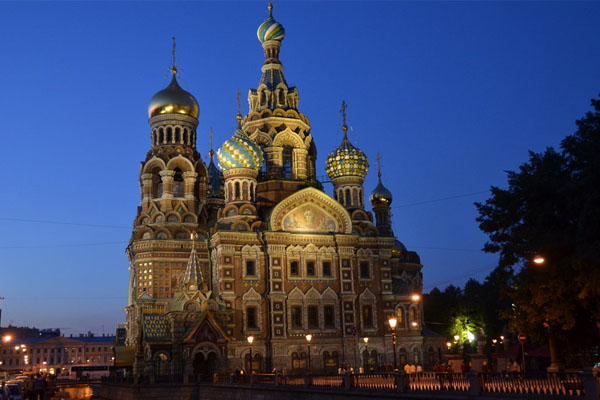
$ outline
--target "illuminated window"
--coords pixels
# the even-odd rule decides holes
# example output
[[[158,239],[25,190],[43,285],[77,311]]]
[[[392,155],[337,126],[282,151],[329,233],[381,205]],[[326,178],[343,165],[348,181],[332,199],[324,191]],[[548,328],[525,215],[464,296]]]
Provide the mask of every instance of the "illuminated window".
[[[397,325],[398,323],[400,327],[403,322],[404,318],[404,312],[402,308],[400,307],[399,307],[396,309]]]

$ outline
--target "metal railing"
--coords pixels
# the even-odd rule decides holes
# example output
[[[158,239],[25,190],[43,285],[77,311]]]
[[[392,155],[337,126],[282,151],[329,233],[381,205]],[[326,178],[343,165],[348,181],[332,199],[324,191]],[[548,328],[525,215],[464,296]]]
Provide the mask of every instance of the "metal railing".
[[[516,398],[538,396],[542,397],[599,399],[600,376],[588,370],[582,373],[578,372],[546,373],[446,373],[426,372],[406,374],[402,372],[397,373],[365,374],[310,374],[304,375],[270,374],[242,374],[220,373],[198,377],[188,377],[186,383],[193,383],[236,386],[289,387],[320,390],[324,389],[335,390],[362,390],[386,392],[439,393],[467,393],[472,396],[487,395],[505,395]],[[171,379],[148,379],[148,377],[139,377],[132,383],[173,383],[177,380],[183,380],[180,375]],[[106,382],[126,384],[132,382],[112,377],[102,381]]]

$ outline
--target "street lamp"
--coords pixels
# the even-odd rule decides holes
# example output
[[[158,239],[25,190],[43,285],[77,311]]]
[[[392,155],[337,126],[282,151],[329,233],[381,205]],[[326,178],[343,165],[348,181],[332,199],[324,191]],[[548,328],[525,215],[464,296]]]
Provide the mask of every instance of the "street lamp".
[[[392,331],[392,337],[394,360],[394,371],[396,371],[397,367],[396,345],[396,339],[395,330],[397,322],[397,319],[393,315],[388,318],[388,322]]]
[[[369,366],[369,360],[368,345],[369,339],[368,337],[364,337],[363,339],[365,346],[366,361],[365,364],[365,373],[368,372]]]
[[[416,302],[420,301],[421,297],[418,293],[416,293],[412,295],[411,298],[412,301]]]
[[[7,343],[11,341],[12,341],[13,337],[10,335],[6,335],[2,337],[2,341],[5,343]]]
[[[252,335],[247,337],[247,340],[249,344],[250,366],[250,374],[252,374],[253,370],[253,366],[252,349],[252,345],[254,338]]]
[[[311,361],[310,344],[312,339],[312,335],[309,333],[305,335],[308,345],[307,344],[308,350],[308,368],[309,374],[311,371]]]
[[[456,334],[454,335],[454,339],[457,343],[459,341],[460,337],[460,335]]]

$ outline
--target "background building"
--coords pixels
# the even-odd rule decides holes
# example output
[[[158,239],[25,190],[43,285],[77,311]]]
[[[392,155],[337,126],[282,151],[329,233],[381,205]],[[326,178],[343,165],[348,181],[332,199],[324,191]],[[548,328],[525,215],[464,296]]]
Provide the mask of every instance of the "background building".
[[[188,375],[240,368],[266,372],[272,369],[336,371],[344,365],[374,369],[390,367],[394,358],[389,316],[396,316],[397,358],[399,366],[406,362],[430,364],[441,359],[445,341],[424,327],[421,299],[422,276],[419,256],[395,239],[391,226],[391,193],[384,187],[379,169],[379,182],[369,197],[373,212],[366,210],[363,182],[370,166],[366,155],[347,139],[346,104],[342,105],[344,139],[327,157],[326,172],[334,187],[333,197],[324,192],[315,170],[317,151],[309,120],[299,109],[299,89],[286,83],[279,55],[285,32],[283,26],[273,19],[271,5],[269,18],[259,26],[257,34],[266,56],[257,88],[248,90],[249,113],[244,117],[238,112],[238,126],[232,136],[217,150],[218,168],[210,148],[208,165],[204,163],[196,147],[199,106],[193,95],[178,86],[176,66],[173,62],[171,83],[152,97],[149,108],[151,147],[140,169],[141,200],[127,252],[130,262],[129,301],[127,308],[127,344],[136,348],[135,373],[180,374]]]

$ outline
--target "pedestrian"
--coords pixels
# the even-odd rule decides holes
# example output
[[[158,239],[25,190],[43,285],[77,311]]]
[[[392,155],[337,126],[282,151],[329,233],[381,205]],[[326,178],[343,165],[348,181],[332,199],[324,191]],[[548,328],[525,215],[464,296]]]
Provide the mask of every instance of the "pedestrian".
[[[38,400],[45,400],[45,389],[47,385],[46,381],[42,378],[42,376],[38,373],[33,381],[33,399]]]

